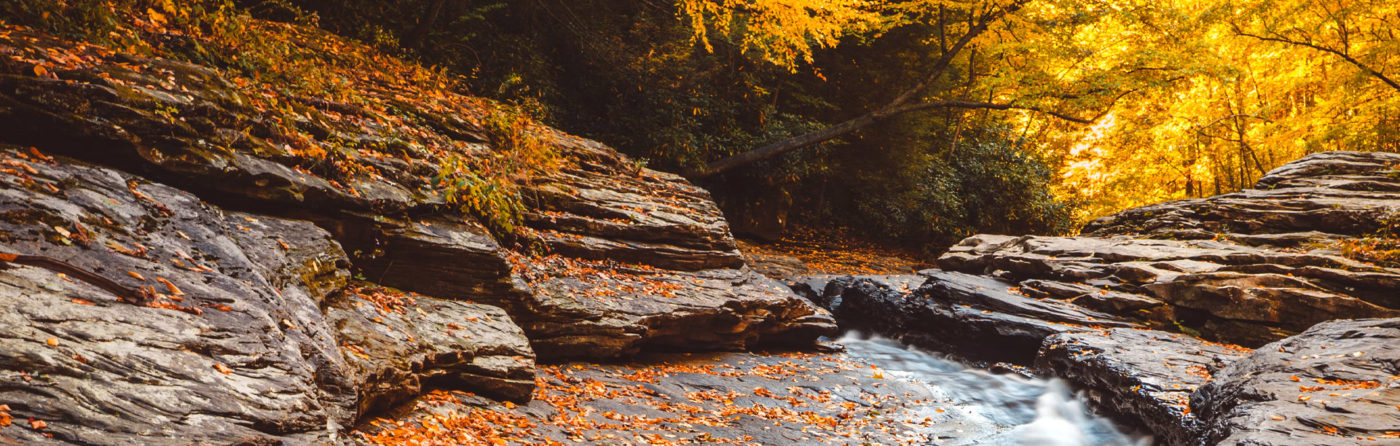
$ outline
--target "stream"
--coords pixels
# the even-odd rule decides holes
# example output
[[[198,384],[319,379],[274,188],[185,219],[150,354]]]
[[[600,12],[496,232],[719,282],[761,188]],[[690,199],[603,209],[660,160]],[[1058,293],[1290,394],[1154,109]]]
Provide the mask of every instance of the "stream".
[[[1151,445],[1151,438],[1124,432],[1110,420],[1089,411],[1081,397],[1075,394],[1060,380],[1030,379],[1014,375],[992,373],[943,358],[939,354],[922,351],[882,337],[848,333],[836,341],[845,347],[849,356],[878,366],[885,371],[886,379],[896,379],[924,386],[939,400],[949,403],[944,410],[929,408],[925,415],[942,421],[932,431],[936,436],[931,444],[948,445],[1139,446]]]

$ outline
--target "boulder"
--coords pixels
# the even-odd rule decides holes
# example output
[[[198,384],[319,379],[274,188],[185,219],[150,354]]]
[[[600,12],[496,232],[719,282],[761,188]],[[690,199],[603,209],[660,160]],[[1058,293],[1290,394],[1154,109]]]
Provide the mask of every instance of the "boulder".
[[[1189,409],[1189,396],[1222,368],[1247,354],[1249,350],[1241,347],[1207,342],[1182,334],[1140,329],[1112,329],[1056,334],[1047,338],[1036,359],[1036,368],[1045,373],[1062,378],[1081,391],[1088,402],[1096,409],[1128,424],[1143,428],[1165,445],[1195,445],[1204,431],[1204,425]]]
[[[822,296],[843,326],[888,335],[923,348],[952,353],[975,360],[1026,365],[1031,363],[1042,342],[1052,334],[1108,327],[1124,327],[1134,325],[1116,317],[1088,310],[1067,302],[1052,300],[1037,300],[1018,293],[1016,285],[991,278],[938,270],[927,270],[911,276],[858,276],[827,280]]]
[[[518,402],[528,401],[534,388],[534,355],[523,333],[501,308],[459,301],[438,299],[370,285],[352,287],[330,297],[326,311],[327,324],[335,330],[357,386],[358,395],[357,416],[385,410],[416,397],[431,388],[468,389],[493,398]]]
[[[551,142],[571,160],[559,171],[526,185],[530,207],[525,221],[554,253],[586,260],[611,260],[679,271],[692,271],[743,267],[744,262],[724,216],[707,191],[676,175],[643,168],[616,151],[597,142],[555,133]]]
[[[1400,319],[1340,320],[1319,324],[1298,335],[1261,347],[1243,359],[1236,361],[1214,374],[1214,379],[1191,396],[1190,407],[1205,424],[1204,444],[1245,445],[1281,445],[1304,444],[1332,445],[1400,442],[1400,363]]]
[[[226,211],[204,203],[188,193],[138,177],[18,148],[0,148],[0,240],[4,269],[0,271],[0,338],[0,396],[17,420],[36,419],[0,428],[0,443],[10,438],[23,443],[48,439],[78,443],[168,444],[211,443],[327,443],[363,414],[376,389],[404,382],[403,375],[460,377],[471,388],[485,392],[504,386],[533,384],[527,343],[500,310],[458,303],[421,318],[372,315],[336,304],[350,274],[345,254],[329,234],[308,222]],[[495,333],[445,342],[440,319],[471,314],[489,315],[493,321],[455,321],[472,333]],[[385,349],[374,354],[384,362],[373,370],[346,356],[370,341]],[[421,389],[395,389],[400,395]],[[323,310],[336,315],[332,325]]]
[[[578,260],[557,255],[528,263],[524,276],[535,292],[540,313],[561,315],[553,319],[526,320],[522,322],[542,358],[616,357],[634,354],[642,350],[731,350],[764,346],[809,346],[817,337],[834,333],[837,329],[828,312],[801,298],[780,283],[746,269],[721,269],[683,272]]]

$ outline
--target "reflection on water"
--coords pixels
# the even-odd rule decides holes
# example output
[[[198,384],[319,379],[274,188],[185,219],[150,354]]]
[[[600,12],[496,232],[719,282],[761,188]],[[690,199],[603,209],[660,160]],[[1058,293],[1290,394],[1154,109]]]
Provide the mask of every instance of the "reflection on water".
[[[943,412],[932,409],[919,415],[943,421],[938,427],[947,432],[935,431],[940,437],[933,443],[954,445],[977,444],[981,445],[1112,446],[1146,446],[1151,440],[1124,434],[1109,420],[1091,413],[1084,404],[1061,380],[1029,379],[1013,375],[998,375],[974,368],[882,338],[849,333],[837,341],[845,346],[851,357],[864,360],[883,369],[887,378],[922,383],[947,403]]]

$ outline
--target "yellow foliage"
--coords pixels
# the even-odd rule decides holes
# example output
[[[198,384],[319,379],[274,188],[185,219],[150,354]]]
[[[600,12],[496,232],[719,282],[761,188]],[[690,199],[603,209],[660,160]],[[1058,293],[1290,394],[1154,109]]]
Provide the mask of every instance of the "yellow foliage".
[[[1018,128],[1031,146],[1060,163],[1060,195],[1083,204],[1079,218],[1085,220],[1129,207],[1172,199],[1206,196],[1247,188],[1271,169],[1309,153],[1330,150],[1400,151],[1400,3],[1388,0],[1036,0],[996,23],[958,58],[968,86],[934,93],[1057,111],[1072,116],[1096,119],[1093,125],[1072,124],[1038,112],[1010,111],[991,118]],[[812,50],[833,46],[844,35],[876,36],[893,27],[913,22],[938,24],[951,37],[966,31],[968,17],[1012,1],[684,0],[683,13],[702,42],[713,32],[740,36],[746,50],[788,68],[810,60]],[[939,42],[929,42],[930,52],[941,51]]]
[[[695,39],[704,44],[707,49],[711,48],[710,35],[712,31],[724,36],[734,35],[739,45],[747,52],[753,52],[763,59],[791,69],[804,62],[810,62],[813,47],[832,47],[844,36],[875,31],[885,21],[880,12],[884,2],[865,0],[683,0],[679,4],[684,19],[688,20],[695,32]]]

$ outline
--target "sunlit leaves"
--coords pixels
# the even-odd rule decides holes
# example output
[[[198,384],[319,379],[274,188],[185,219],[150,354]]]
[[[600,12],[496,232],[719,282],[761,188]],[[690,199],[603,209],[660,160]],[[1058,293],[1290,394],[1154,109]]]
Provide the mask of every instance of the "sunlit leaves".
[[[710,49],[712,32],[722,37],[730,38],[745,50],[778,65],[793,68],[798,64],[812,62],[812,48],[830,48],[847,35],[875,32],[887,21],[881,9],[885,2],[865,0],[683,0],[679,2],[684,19],[689,21],[695,32],[695,38]]]

